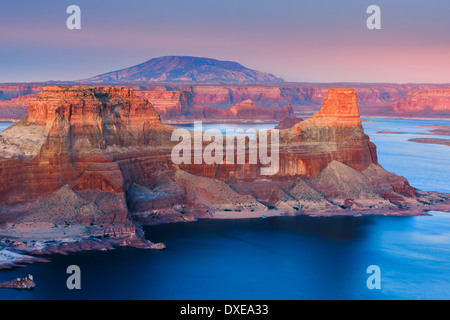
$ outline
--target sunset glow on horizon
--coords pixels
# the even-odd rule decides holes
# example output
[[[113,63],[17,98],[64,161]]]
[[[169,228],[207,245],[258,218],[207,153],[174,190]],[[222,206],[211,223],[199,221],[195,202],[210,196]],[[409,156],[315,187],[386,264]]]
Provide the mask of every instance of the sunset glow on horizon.
[[[52,2],[47,0],[36,2],[27,0],[3,4],[0,14],[0,83],[58,80],[68,81],[82,79],[135,65],[156,57],[171,55],[208,57],[214,59],[235,61],[249,68],[271,73],[290,82],[379,82],[402,83],[450,83],[450,2],[441,0],[425,1],[369,1],[347,0],[336,3],[324,0],[310,1],[238,1],[176,0],[160,2],[152,1],[75,1],[82,11],[82,30],[68,30],[65,25],[67,7],[74,3],[67,1]],[[381,7],[382,30],[368,30],[366,26],[367,8],[372,3]]]

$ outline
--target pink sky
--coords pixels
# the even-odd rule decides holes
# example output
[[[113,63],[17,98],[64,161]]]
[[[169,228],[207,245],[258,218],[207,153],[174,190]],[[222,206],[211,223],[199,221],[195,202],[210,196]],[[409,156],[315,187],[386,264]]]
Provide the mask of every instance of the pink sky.
[[[152,2],[138,0],[131,2],[115,0],[105,2],[81,0],[76,3],[82,8],[82,30],[67,30],[65,25],[67,1],[55,2],[43,0],[38,3],[31,1],[4,4],[0,13],[0,82],[42,81],[51,80],[76,80],[127,67],[164,55],[189,55],[236,61],[247,67],[271,73],[288,81],[315,82],[419,82],[450,83],[450,1],[432,0],[427,2],[415,0],[376,1],[382,10],[382,29],[370,31],[366,27],[366,8],[373,2],[361,0],[345,0],[337,2],[329,0],[303,1],[286,0],[208,1],[204,0]]]

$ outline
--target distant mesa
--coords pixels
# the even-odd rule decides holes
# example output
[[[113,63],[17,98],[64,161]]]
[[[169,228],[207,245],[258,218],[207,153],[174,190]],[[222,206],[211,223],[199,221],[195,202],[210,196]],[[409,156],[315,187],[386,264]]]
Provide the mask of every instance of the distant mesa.
[[[136,92],[137,96],[148,99],[148,100],[161,117],[161,120],[166,123],[176,123],[191,122],[196,120],[200,120],[206,122],[226,122],[230,123],[255,122],[263,122],[270,123],[277,122],[287,117],[294,117],[294,111],[289,103],[282,108],[276,109],[265,108],[256,104],[253,100],[249,99],[239,102],[224,110],[213,107],[200,105],[195,104],[195,100],[193,94],[187,91],[173,90],[169,91],[155,90],[141,90]]]
[[[107,73],[83,80],[80,82],[99,83],[143,83],[168,82],[214,84],[230,84],[273,83],[285,82],[284,80],[271,74],[254,70],[247,68],[236,62],[230,61],[223,61],[214,59],[188,56],[166,56],[155,58],[131,67]]]
[[[446,88],[440,89],[414,90],[408,93],[404,99],[393,103],[389,105],[394,111],[397,114],[403,115],[408,114],[420,114],[443,115],[450,116],[450,89]]]
[[[247,99],[236,104],[225,110],[220,110],[215,108],[207,107],[195,106],[196,109],[202,113],[200,114],[197,111],[197,115],[193,114],[193,118],[197,118],[201,115],[206,120],[219,122],[223,121],[230,122],[276,122],[282,120],[287,117],[294,117],[294,112],[289,103],[283,108],[275,110],[266,108],[255,104],[251,99]]]
[[[340,88],[334,88],[328,90],[323,101],[322,108],[316,113],[304,121],[294,126],[293,130],[298,132],[301,127],[309,126],[328,127],[361,127],[361,122],[357,102],[356,93],[354,89]]]

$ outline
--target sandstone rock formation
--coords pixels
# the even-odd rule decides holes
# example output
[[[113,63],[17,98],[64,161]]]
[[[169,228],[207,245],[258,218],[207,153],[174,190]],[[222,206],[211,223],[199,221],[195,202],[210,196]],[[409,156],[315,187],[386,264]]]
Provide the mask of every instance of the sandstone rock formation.
[[[251,99],[247,99],[219,113],[220,116],[224,119],[230,120],[235,118],[239,119],[243,119],[258,121],[273,121],[277,122],[287,117],[295,115],[293,111],[290,104],[288,104],[281,109],[277,110],[273,110],[264,108],[255,104]]]
[[[130,221],[124,192],[124,180],[118,163],[114,161],[114,156],[123,154],[121,147],[128,151],[147,146],[161,146],[168,136],[170,142],[170,129],[163,126],[157,114],[147,100],[136,97],[130,88],[72,87],[46,87],[29,105],[28,117],[2,132],[0,146],[0,202],[2,206],[2,212],[16,212],[17,217],[10,220],[19,222],[17,227],[25,226],[29,222],[47,221],[53,223],[56,229],[62,226],[85,225],[90,231],[85,235],[116,236],[135,237],[137,232],[134,223]],[[48,227],[50,233],[55,232]]]
[[[282,131],[280,135],[279,158],[279,170],[276,176],[282,178],[299,176],[308,179],[316,176],[333,160],[341,162],[357,170],[363,170],[373,163],[377,165],[376,147],[364,133],[359,117],[355,91],[351,89],[331,89],[327,94],[321,111],[304,121],[298,123],[290,130]],[[191,164],[182,166],[182,168],[194,174],[207,176],[214,178],[229,180],[252,180],[260,177],[260,164],[253,164],[238,165],[236,160],[233,164],[225,162],[221,165],[216,166],[211,170],[210,166]]]
[[[236,122],[240,123],[245,122],[276,122],[288,117],[293,117],[294,113],[289,103],[281,109],[274,110],[256,105],[252,100],[248,99],[238,103],[224,110],[217,109],[212,107],[196,105],[192,93],[188,91],[182,91],[174,90],[166,91],[160,90],[156,91],[140,90],[135,95],[148,99],[161,117],[162,121],[169,123],[192,122],[196,120],[200,120],[206,122]]]
[[[31,100],[35,99],[37,94],[27,94],[25,95],[20,95],[16,98],[9,100],[0,101],[0,119],[5,120],[10,120],[15,121],[23,118],[27,116],[28,104]]]
[[[300,117],[307,117],[318,111],[328,89],[347,86],[339,83],[333,84],[296,83],[260,84],[240,84],[215,85],[174,83],[168,84],[147,84],[143,83],[135,84],[125,83],[127,87],[132,88],[138,96],[146,98],[151,102],[164,121],[174,118],[178,121],[187,122],[209,116],[217,116],[215,108],[223,110],[246,100],[251,99],[257,106],[278,110],[289,104]],[[360,84],[356,83],[352,85],[356,91],[361,115],[365,116],[404,117],[443,117],[448,118],[446,111],[438,107],[447,104],[449,85],[439,84]],[[37,84],[0,84],[0,90],[3,94],[0,98],[0,120],[18,120],[26,115],[28,101],[46,85],[44,82]],[[410,92],[418,102],[417,106],[406,97]],[[114,87],[120,84],[109,84]],[[416,91],[421,93],[412,94]]]
[[[171,158],[171,150],[177,142],[171,140],[173,128],[162,124],[158,115],[148,100],[136,96],[131,88],[83,86],[53,86],[45,88],[29,105],[28,117],[0,133],[0,244],[5,239],[15,239],[9,246],[38,253],[62,250],[85,250],[87,246],[74,240],[97,238],[95,244],[88,248],[108,248],[112,245],[131,245],[161,249],[165,245],[142,242],[142,231],[136,223],[149,224],[229,216],[252,216],[311,213],[344,214],[359,212],[370,213],[372,209],[383,214],[417,206],[416,214],[425,211],[423,204],[446,203],[448,196],[417,191],[403,178],[384,170],[377,162],[376,147],[364,133],[359,116],[356,94],[353,89],[340,88],[327,91],[321,111],[288,129],[280,131],[279,150],[279,170],[273,175],[261,175],[262,164],[227,162],[208,164],[175,164]],[[245,153],[248,158],[251,151],[247,136]],[[244,102],[254,111],[253,102]],[[71,243],[61,250],[61,243]],[[111,242],[98,242],[106,238]],[[400,214],[412,214],[409,210]]]
[[[450,89],[430,89],[428,90],[415,90],[408,93],[404,99],[394,103],[391,106],[395,113],[403,115],[418,115],[422,114],[438,116],[441,115],[450,116]]]

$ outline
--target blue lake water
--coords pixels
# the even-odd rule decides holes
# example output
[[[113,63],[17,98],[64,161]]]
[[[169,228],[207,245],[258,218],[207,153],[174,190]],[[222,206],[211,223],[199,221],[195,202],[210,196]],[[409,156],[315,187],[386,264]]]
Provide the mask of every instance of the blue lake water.
[[[7,128],[8,127],[12,124],[12,122],[4,121],[0,121],[0,132]]]
[[[0,282],[33,273],[38,287],[30,291],[0,290],[0,299],[450,299],[450,213],[430,212],[433,216],[407,217],[389,217],[383,216],[318,218],[308,217],[277,217],[273,218],[217,221],[202,220],[197,222],[160,225],[145,228],[147,237],[153,241],[162,241],[168,246],[165,251],[157,251],[122,248],[105,252],[84,252],[67,255],[52,255],[51,263],[37,263],[24,267],[0,272]],[[403,120],[395,119],[371,119],[379,122],[364,122],[364,128],[378,148],[379,161],[388,170],[407,177],[412,185],[420,189],[449,192],[450,164],[450,147],[406,141],[412,137],[440,137],[420,135],[428,129],[416,125],[450,125],[444,121]],[[71,291],[66,288],[66,267],[72,264],[80,266],[82,274],[82,290]],[[368,290],[366,268],[371,265],[378,265],[381,271],[381,290]],[[382,130],[411,132],[407,135],[376,134]]]
[[[364,131],[370,136],[372,142],[376,143],[379,163],[387,170],[406,177],[412,186],[422,190],[444,192],[450,193],[450,147],[443,145],[421,143],[410,141],[407,139],[420,138],[436,138],[449,139],[449,136],[431,135],[425,135],[420,133],[428,133],[427,129],[434,129],[421,126],[426,125],[443,125],[450,126],[450,121],[428,120],[388,119],[369,119],[377,122],[363,122]],[[376,133],[383,130],[394,132],[403,132],[409,134],[396,134]]]

